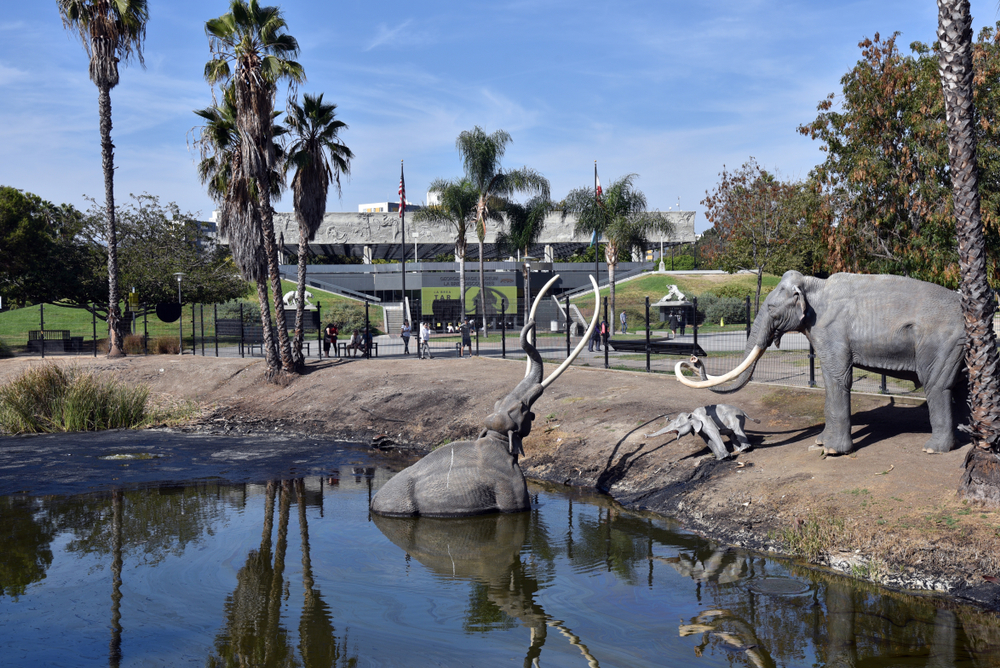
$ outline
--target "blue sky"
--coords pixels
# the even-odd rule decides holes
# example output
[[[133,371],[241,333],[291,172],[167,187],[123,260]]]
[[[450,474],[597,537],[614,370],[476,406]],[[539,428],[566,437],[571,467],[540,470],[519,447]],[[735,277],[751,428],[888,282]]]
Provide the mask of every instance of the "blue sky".
[[[572,188],[591,185],[595,159],[603,183],[634,171],[651,208],[695,210],[697,232],[708,227],[700,203],[724,166],[737,167],[750,157],[785,178],[802,178],[823,158],[817,143],[797,134],[796,127],[815,118],[817,102],[840,89],[839,80],[860,57],[860,39],[900,31],[900,45],[934,41],[938,11],[933,1],[806,2],[705,0],[701,2],[517,0],[494,2],[331,2],[288,0],[281,4],[292,34],[298,39],[307,80],[298,92],[323,93],[349,127],[342,137],[357,155],[340,201],[332,194],[327,210],[355,210],[359,203],[396,200],[400,159],[405,159],[408,200],[423,201],[430,181],[462,173],[454,138],[477,125],[490,132],[502,127],[513,136],[503,165],[533,167],[551,180],[553,198],[560,199]],[[86,208],[85,195],[103,200],[96,88],[88,79],[86,57],[78,40],[62,28],[55,1],[32,0],[7,4],[0,22],[0,183]],[[199,120],[191,111],[211,104],[211,91],[201,75],[209,54],[204,21],[227,12],[228,3],[219,1],[151,0],[144,69],[134,64],[123,71],[120,85],[112,91],[117,200],[146,191],[207,218],[214,207],[196,177],[191,139]],[[974,30],[998,21],[996,1],[973,0]],[[279,212],[292,209],[289,195],[274,205]],[[282,88],[277,107],[283,108],[286,91]]]

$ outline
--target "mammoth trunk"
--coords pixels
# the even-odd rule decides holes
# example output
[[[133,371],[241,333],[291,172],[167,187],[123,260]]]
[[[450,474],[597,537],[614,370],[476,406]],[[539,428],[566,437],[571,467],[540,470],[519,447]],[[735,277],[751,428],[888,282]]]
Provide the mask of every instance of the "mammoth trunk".
[[[752,325],[750,334],[745,345],[744,356],[744,361],[752,354],[755,348],[759,348],[760,352],[755,358],[750,366],[739,375],[731,385],[711,387],[712,391],[719,394],[729,394],[740,390],[751,380],[758,362],[761,356],[774,340],[775,328],[773,321],[769,316],[765,305],[758,313]]]

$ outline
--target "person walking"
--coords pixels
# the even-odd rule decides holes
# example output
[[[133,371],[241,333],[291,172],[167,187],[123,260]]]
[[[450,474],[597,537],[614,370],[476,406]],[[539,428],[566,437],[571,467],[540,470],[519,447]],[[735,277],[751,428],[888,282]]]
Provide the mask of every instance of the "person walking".
[[[408,320],[404,320],[404,321],[401,327],[401,337],[403,341],[404,347],[404,356],[409,354],[408,346],[411,335],[411,328]]]
[[[621,332],[624,336],[627,332],[627,320],[626,311],[623,310],[620,315],[621,328]]]
[[[606,319],[602,319],[600,325],[600,329],[602,344],[606,347],[608,344],[608,340],[610,332],[608,323]]]
[[[461,336],[461,344],[459,350],[459,356],[461,359],[467,346],[469,357],[472,355],[471,348],[471,343],[470,320],[467,318],[461,321],[459,329]]]
[[[679,322],[676,314],[671,313],[668,319],[668,326],[670,330],[671,334],[670,338],[674,339],[677,335],[677,330],[679,326]]]

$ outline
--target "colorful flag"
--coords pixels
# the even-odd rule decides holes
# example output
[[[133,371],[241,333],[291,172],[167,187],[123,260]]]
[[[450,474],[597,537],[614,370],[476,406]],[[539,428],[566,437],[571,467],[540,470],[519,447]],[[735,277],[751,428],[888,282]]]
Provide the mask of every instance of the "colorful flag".
[[[403,161],[401,161],[401,174],[398,194],[400,199],[399,206],[399,214],[400,218],[403,218],[406,205],[405,194],[405,184],[403,170]]]

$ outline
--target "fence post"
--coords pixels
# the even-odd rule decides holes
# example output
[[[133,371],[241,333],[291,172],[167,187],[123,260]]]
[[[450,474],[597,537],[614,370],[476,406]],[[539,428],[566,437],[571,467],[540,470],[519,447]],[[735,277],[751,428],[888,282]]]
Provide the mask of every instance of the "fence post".
[[[318,359],[323,360],[322,347],[324,339],[324,329],[322,325],[321,306],[321,302],[317,301],[318,334],[317,345],[318,343]]]
[[[478,326],[479,318],[479,313],[476,313],[473,322],[473,326],[475,327],[476,335],[476,354],[478,357],[480,353],[479,346],[479,330]],[[482,321],[484,324],[484,329],[485,327],[486,317],[484,313]]]
[[[43,360],[45,357],[45,341],[44,318],[44,303],[39,303],[40,311],[40,330],[41,342],[41,356]]]
[[[196,317],[195,306],[192,302],[192,318],[191,316],[192,324],[192,356],[197,354],[196,325]]]
[[[96,359],[97,353],[96,325],[96,305],[92,305],[92,316],[93,338],[93,355]]]
[[[695,356],[698,345],[698,301],[697,297],[692,297],[693,311],[693,345],[691,354]]]
[[[367,299],[365,301],[365,330],[363,335],[365,342],[365,359],[370,359],[370,346],[368,343],[370,330],[369,311],[369,303]]]
[[[148,310],[144,305],[143,310],[144,327],[143,346],[143,351],[145,356],[148,356]]]
[[[215,352],[215,356],[219,358],[218,334],[217,323],[218,319],[217,314],[217,302],[213,306],[213,328],[214,334]]]
[[[883,394],[888,394],[887,385],[887,377],[885,373],[881,374],[881,378],[880,393]]]
[[[815,351],[810,341],[808,358],[809,360],[809,377],[808,386],[812,388],[816,387],[815,376]]]
[[[506,300],[501,297],[501,337],[502,359],[506,359],[506,348],[505,343],[506,331],[506,327],[505,308]]]
[[[745,298],[746,322],[746,334],[748,341],[751,333],[751,314],[750,297],[748,294]]]
[[[607,335],[602,335],[602,341],[604,348],[604,368],[609,369],[609,347],[611,323],[608,320],[608,297],[605,295],[604,302],[604,321],[607,325],[608,332]]]
[[[201,334],[202,338],[201,347],[202,356],[205,357],[205,340],[204,317],[204,306],[202,303],[200,306],[200,316]]]
[[[568,359],[571,353],[570,327],[571,325],[570,312],[569,308],[570,304],[569,297],[568,294],[565,298],[566,334],[566,355]]]
[[[645,320],[646,324],[645,331],[645,342],[646,364],[646,372],[651,372],[651,355],[650,332],[650,326],[649,322],[650,318],[650,309],[649,296],[645,296]]]
[[[239,345],[240,357],[244,358],[245,353],[244,344],[245,340],[244,323],[244,317],[243,302],[238,303],[240,307],[239,311],[240,315],[240,338]]]

